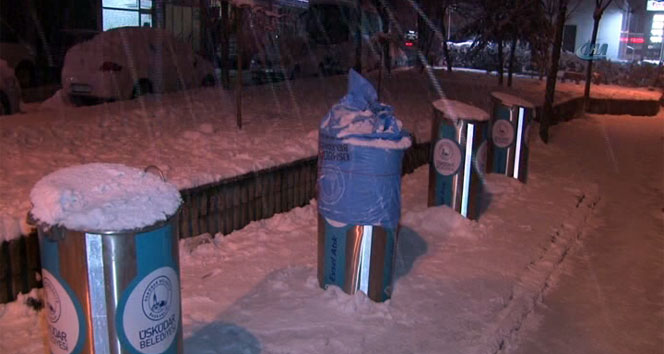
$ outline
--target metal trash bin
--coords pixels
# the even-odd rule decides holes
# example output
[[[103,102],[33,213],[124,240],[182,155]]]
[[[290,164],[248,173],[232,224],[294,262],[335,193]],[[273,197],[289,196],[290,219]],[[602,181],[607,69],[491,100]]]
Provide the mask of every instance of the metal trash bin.
[[[337,285],[347,293],[365,292],[372,301],[384,301],[391,298],[396,244],[401,205],[401,175],[404,152],[411,144],[410,134],[402,129],[402,125],[394,115],[392,107],[378,102],[376,92],[368,81],[351,69],[349,76],[349,91],[328,113],[322,120],[320,128],[317,190],[318,210],[318,277],[320,286]]]
[[[67,353],[82,354],[118,353],[183,354],[183,349],[177,227],[177,217],[181,201],[179,190],[154,174],[121,165],[95,163],[70,167],[55,172],[41,179],[34,187],[31,193],[32,209],[29,217],[38,228],[42,266],[42,275],[46,304],[49,346],[53,354]]]
[[[447,205],[468,219],[475,219],[479,218],[481,197],[483,190],[483,175],[486,163],[487,130],[489,116],[484,110],[458,101],[442,99],[433,102],[433,111],[429,183],[428,206]]]
[[[318,278],[322,288],[329,284],[339,286],[343,291],[349,294],[354,294],[359,291],[364,293],[373,300],[379,302],[389,299],[392,293],[392,285],[395,260],[395,248],[397,237],[397,228],[386,228],[381,226],[365,225],[349,225],[339,223],[326,219],[319,213],[318,222]]]
[[[492,106],[492,117],[490,121],[490,142],[487,152],[487,171],[504,175],[515,178],[525,183],[527,179],[528,171],[530,129],[535,106],[526,100],[503,92],[491,92]]]

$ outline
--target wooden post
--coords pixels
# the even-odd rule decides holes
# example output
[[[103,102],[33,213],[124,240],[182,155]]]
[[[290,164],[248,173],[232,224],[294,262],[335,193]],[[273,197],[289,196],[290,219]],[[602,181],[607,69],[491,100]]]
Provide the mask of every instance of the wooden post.
[[[237,60],[236,81],[235,95],[236,99],[236,121],[238,129],[241,130],[242,128],[242,113],[241,109],[242,99],[242,43],[241,38],[243,10],[241,7],[237,6],[234,9],[236,17],[236,49],[237,53],[236,56]]]
[[[230,89],[230,78],[229,73],[230,69],[229,56],[229,52],[230,40],[229,36],[230,28],[229,24],[230,20],[229,11],[229,2],[226,0],[221,0],[221,20],[220,18],[221,25],[221,41],[220,45],[221,49],[220,58],[222,73],[222,86],[226,89]]]

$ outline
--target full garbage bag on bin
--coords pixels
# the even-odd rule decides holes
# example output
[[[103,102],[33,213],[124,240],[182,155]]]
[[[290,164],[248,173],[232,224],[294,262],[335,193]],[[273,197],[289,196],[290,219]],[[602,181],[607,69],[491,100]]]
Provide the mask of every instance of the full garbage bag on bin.
[[[402,124],[394,115],[394,111],[391,106],[378,102],[376,91],[368,81],[351,68],[349,75],[348,92],[327,114],[322,120],[319,133],[319,148],[318,205],[321,215],[331,221],[354,225],[378,225],[388,228],[396,228],[399,220],[401,197],[400,188],[403,152],[411,145],[410,134],[402,128]]]

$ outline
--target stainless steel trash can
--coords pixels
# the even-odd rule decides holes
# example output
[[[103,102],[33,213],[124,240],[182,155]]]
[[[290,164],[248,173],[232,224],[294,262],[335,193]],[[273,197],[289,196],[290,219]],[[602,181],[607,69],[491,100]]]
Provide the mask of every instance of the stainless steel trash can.
[[[51,353],[97,354],[110,353],[182,354],[183,350],[177,224],[180,198],[176,188],[168,185],[151,174],[141,175],[142,171],[112,164],[88,164],[57,171],[38,182],[31,194],[33,205],[30,217],[38,228],[42,266],[42,276],[46,301],[48,336]],[[138,213],[142,202],[147,209],[162,202],[149,197],[150,193],[170,193],[170,196],[158,195],[155,199],[170,198],[170,205],[160,210],[162,220],[152,221],[150,225],[116,230],[88,228],[84,219],[97,217],[109,221],[98,214],[114,203],[121,205],[127,201],[118,197],[103,201],[103,206],[89,204],[85,193],[97,193],[90,200],[110,191],[104,188],[127,188],[129,193],[137,194],[137,202],[127,207]],[[44,210],[51,208],[67,208],[81,203],[81,213],[88,213],[77,221],[68,215],[55,222]],[[136,176],[130,187],[112,180],[114,176],[99,176],[97,169],[105,169]],[[74,179],[63,188],[62,179],[72,175],[78,177],[93,176],[79,187]],[[141,179],[150,180],[147,195],[141,195]],[[150,222],[152,214],[137,222]],[[58,206],[58,201],[73,197],[76,197]],[[161,182],[167,187],[151,188]],[[49,198],[48,193],[55,194],[58,198]]]
[[[515,178],[522,182],[526,182],[528,174],[529,148],[530,129],[534,110],[534,105],[526,100],[503,92],[492,92],[491,96],[492,104],[492,116],[490,122],[490,142],[487,152],[487,171],[504,175]]]
[[[328,285],[337,285],[347,293],[352,294],[363,292],[374,301],[381,302],[391,298],[395,259],[395,248],[397,237],[397,230],[371,225],[347,225],[328,220],[319,214],[318,219],[318,278],[320,286],[324,288]]]
[[[445,99],[441,99],[433,102],[433,111],[429,183],[428,206],[447,205],[469,219],[478,219],[480,211],[480,200],[483,189],[482,179],[486,163],[486,146],[488,122],[489,117],[486,112],[476,107],[457,101]]]

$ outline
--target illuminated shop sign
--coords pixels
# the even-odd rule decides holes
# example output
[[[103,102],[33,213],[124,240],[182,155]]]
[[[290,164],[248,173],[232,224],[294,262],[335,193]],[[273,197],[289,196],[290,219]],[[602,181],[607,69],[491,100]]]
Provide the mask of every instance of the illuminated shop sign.
[[[662,38],[664,34],[664,14],[655,14],[653,17],[652,24],[650,32],[650,43],[662,43]]]
[[[601,44],[598,43],[592,46],[589,41],[584,44],[575,51],[576,56],[581,59],[590,61],[593,60],[598,60],[605,59],[607,54],[608,44],[605,43]]]
[[[648,0],[647,3],[647,11],[664,11],[664,0]]]
[[[642,37],[621,37],[620,40],[621,42],[633,44],[641,44],[645,43],[645,39]]]

